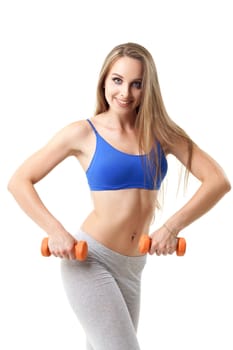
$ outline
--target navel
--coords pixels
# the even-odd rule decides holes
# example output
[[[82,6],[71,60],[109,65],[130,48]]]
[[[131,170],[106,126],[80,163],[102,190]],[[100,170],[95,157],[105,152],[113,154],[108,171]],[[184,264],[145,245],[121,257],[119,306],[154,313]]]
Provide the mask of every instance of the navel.
[[[136,236],[136,233],[133,233],[131,236],[131,241],[133,242]]]

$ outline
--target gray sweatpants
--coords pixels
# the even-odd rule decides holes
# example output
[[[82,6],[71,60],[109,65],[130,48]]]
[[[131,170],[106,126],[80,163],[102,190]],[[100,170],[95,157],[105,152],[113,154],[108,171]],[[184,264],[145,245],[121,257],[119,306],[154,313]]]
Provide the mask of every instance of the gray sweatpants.
[[[61,273],[65,291],[72,308],[84,329],[87,339],[87,350],[138,350],[140,349],[136,334],[138,324],[140,304],[140,294],[141,274],[146,262],[146,256],[130,257],[122,255],[109,249],[82,231],[79,231],[76,236],[77,240],[83,240],[87,241],[89,250],[87,260],[83,262],[65,259],[61,260]]]

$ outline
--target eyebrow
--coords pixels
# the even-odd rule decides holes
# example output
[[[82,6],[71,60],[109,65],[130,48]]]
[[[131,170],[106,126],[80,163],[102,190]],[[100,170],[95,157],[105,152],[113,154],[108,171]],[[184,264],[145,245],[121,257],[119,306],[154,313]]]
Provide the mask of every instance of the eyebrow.
[[[123,79],[124,77],[117,73],[112,73],[112,75],[118,76],[118,77]],[[142,78],[136,78],[134,79],[132,80],[134,81],[142,81]]]

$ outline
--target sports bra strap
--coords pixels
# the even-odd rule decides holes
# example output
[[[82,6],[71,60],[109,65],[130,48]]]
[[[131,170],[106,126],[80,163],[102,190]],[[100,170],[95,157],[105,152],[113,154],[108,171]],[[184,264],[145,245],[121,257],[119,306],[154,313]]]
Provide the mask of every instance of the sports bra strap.
[[[98,133],[95,127],[91,121],[89,120],[91,119],[87,119],[88,122],[97,136]]]

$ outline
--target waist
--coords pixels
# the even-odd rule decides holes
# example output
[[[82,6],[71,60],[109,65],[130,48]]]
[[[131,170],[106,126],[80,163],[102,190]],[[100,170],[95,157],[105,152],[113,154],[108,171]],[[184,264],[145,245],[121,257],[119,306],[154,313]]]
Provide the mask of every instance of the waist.
[[[142,264],[144,265],[146,261],[146,256],[144,255],[131,256],[119,253],[111,249],[110,249],[105,245],[104,245],[99,241],[94,238],[89,234],[82,230],[78,230],[74,236],[77,240],[83,240],[87,242],[88,246],[89,256],[92,258],[96,258],[100,261],[102,257],[103,259],[103,264],[107,263],[106,259],[110,261],[109,262],[115,261],[115,262],[119,268],[120,266],[123,270],[122,272],[125,270],[126,264],[132,264],[132,267],[135,268],[137,263],[138,264]]]
[[[129,190],[110,191],[96,192],[92,192],[94,204],[94,209],[86,219],[81,226],[81,229],[88,233],[91,236],[109,248],[124,255],[130,255],[134,256],[139,255],[138,248],[138,244],[141,234],[148,233],[151,222],[154,216],[157,192],[153,191],[131,189]]]
[[[103,226],[101,224],[95,225],[88,223],[90,222],[86,222],[81,225],[81,231],[85,232],[87,235],[108,249],[118,254],[125,256],[131,257],[142,256],[138,249],[139,241],[142,232],[136,231],[138,232],[132,232],[120,229],[116,230],[116,228]]]
[[[139,256],[138,246],[141,235],[149,232],[149,228],[151,220],[145,219],[140,219],[136,214],[132,217],[122,220],[117,213],[113,216],[103,216],[103,217],[96,215],[94,210],[86,219],[81,226],[81,230],[82,230],[88,234],[93,238],[105,246],[114,251],[120,254],[130,256]]]

